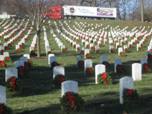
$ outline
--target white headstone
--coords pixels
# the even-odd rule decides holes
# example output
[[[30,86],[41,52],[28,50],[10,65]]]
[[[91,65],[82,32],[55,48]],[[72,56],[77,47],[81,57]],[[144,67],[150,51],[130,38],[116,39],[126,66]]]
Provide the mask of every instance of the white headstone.
[[[9,57],[9,52],[5,52],[3,53],[4,57]]]
[[[56,77],[54,76],[61,75],[65,76],[65,71],[64,67],[60,66],[55,66],[53,69],[53,79]]]
[[[4,55],[0,55],[0,61],[4,61],[5,60]]]
[[[126,77],[121,78],[119,81],[119,96],[120,104],[123,104],[124,103],[123,94],[124,89],[134,89],[134,85],[133,80],[131,77],[124,76]]]
[[[119,56],[124,52],[122,47],[119,47],[118,50],[118,56]]]
[[[0,86],[0,104],[6,104],[6,87],[2,86]]]
[[[48,62],[49,66],[52,62],[56,62],[56,59],[55,54],[49,54],[48,57]]]
[[[132,77],[134,81],[138,81],[142,80],[142,65],[139,63],[136,63],[132,64]]]
[[[106,68],[105,65],[101,64],[99,64],[95,66],[95,83],[98,84],[98,75],[103,73],[106,72]]]
[[[90,54],[90,49],[86,49],[85,48],[84,53],[85,58],[87,54]]]
[[[78,82],[76,81],[69,80],[67,81],[62,82],[61,87],[61,96],[62,96],[67,92],[71,92],[78,93]]]
[[[92,68],[93,66],[92,60],[90,59],[86,59],[84,62],[84,70],[86,70],[88,68]]]
[[[30,59],[30,54],[24,54],[23,57],[27,57],[25,58]]]
[[[14,67],[10,68],[6,68],[5,71],[5,81],[7,82],[8,79],[12,77],[14,77],[18,78],[18,72],[17,68],[12,68]]]
[[[116,71],[117,65],[121,65],[122,63],[120,59],[116,59],[115,61],[114,68],[114,72],[118,72]]]

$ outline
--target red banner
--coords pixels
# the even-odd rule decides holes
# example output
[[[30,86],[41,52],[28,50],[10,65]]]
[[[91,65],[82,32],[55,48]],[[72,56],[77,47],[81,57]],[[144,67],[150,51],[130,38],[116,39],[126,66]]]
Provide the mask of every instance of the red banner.
[[[62,18],[63,17],[62,14],[62,6],[58,5],[54,6],[51,6],[49,9],[48,13],[45,15],[47,16],[51,19],[57,20]]]

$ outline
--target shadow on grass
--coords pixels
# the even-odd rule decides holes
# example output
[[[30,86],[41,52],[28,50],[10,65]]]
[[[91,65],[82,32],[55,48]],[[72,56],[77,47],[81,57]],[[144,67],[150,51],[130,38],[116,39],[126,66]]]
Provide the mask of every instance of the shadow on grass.
[[[18,88],[16,94],[14,94],[15,97],[20,96],[20,97],[23,96],[31,96],[36,95],[45,94],[52,91],[56,91],[56,88],[55,90],[52,84],[52,79],[51,70],[47,67],[35,67],[31,69],[25,76],[18,80]]]
[[[102,98],[102,96],[101,95],[97,95],[96,98],[98,97],[98,100],[95,100],[94,98],[88,101],[86,101],[85,106],[83,111],[81,112],[69,113],[72,114],[124,114],[124,112],[126,112],[125,114],[151,114],[152,110],[152,94],[141,96],[140,95],[139,101],[133,102],[128,102],[124,105],[120,105],[119,102],[119,100],[112,97],[113,94],[114,95],[118,93],[112,92],[108,92],[104,94],[105,96],[110,95],[111,95],[111,97]],[[41,108],[30,110],[26,110],[22,112],[16,114],[43,114],[41,113],[48,114],[66,114],[66,113],[61,111],[60,106],[59,104],[53,104],[55,105],[46,106],[48,107]]]
[[[0,85],[4,85],[3,86],[5,85],[5,71],[4,70],[0,70]]]
[[[62,57],[71,56],[75,56],[76,58],[77,53],[75,51],[69,50],[66,52],[59,52],[61,51],[57,52],[55,52],[53,53],[57,56],[64,56]]]
[[[102,96],[97,95],[96,98],[98,97],[98,100],[93,99],[88,101],[87,107],[87,111],[96,110],[96,113],[103,114],[123,114],[125,112],[126,112],[125,114],[151,114],[152,110],[152,94],[144,95],[145,96],[140,96],[138,100],[136,101],[131,101],[127,102],[123,105],[121,105],[119,104],[119,100],[117,99],[112,98],[112,95],[118,94],[113,92],[111,93],[112,92],[108,93],[110,92],[103,94],[105,95],[111,95],[111,98],[110,96],[107,98],[102,98]]]
[[[61,107],[57,104],[53,104],[55,105],[51,105],[46,107],[30,110],[26,110],[22,112],[16,113],[17,114],[59,114],[60,108]],[[61,112],[60,114],[62,114]]]

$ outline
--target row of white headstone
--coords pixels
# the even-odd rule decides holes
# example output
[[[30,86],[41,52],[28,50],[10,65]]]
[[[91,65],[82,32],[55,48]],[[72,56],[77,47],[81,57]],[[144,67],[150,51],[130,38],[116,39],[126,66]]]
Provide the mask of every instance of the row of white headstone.
[[[6,40],[12,37],[13,33],[14,34],[19,30],[21,30],[21,28],[23,25],[23,23],[20,23],[19,25],[6,35],[4,35],[4,39]]]
[[[75,49],[77,53],[80,49],[80,44],[76,44],[78,43],[67,36],[68,35],[69,35],[74,38],[76,38],[75,35],[74,35],[70,32],[67,30],[66,29],[63,25],[64,24],[60,23],[64,32],[61,32],[61,36],[75,48]]]
[[[64,44],[61,40],[60,32],[61,34],[61,32],[58,27],[56,22],[54,22],[56,30],[54,31],[53,32],[53,36],[57,44],[61,51],[62,51],[66,50],[66,46]],[[56,32],[55,33],[55,31],[56,31]]]
[[[22,34],[24,34],[25,30],[26,32],[26,27],[25,27],[13,37],[4,43],[4,46],[7,47],[11,44],[15,43],[13,42],[19,39]],[[17,31],[16,30],[16,32],[17,32]]]
[[[22,29],[23,24],[24,26],[24,21],[19,22],[19,24],[18,26],[17,22],[12,25],[13,24],[9,25],[10,28],[7,27],[9,26],[5,26],[4,28],[7,28],[3,30],[5,31],[1,32],[1,36],[3,36],[5,41],[3,44],[3,48],[5,48],[12,44],[13,43],[15,43],[13,42],[17,40],[22,37],[24,36],[22,36],[23,34],[26,30],[28,26],[29,22],[29,21],[26,22],[24,27]],[[23,42],[23,41],[21,38],[22,42]]]
[[[143,29],[141,31],[137,29],[138,28],[132,29],[134,30],[130,32],[126,31],[126,27],[124,30],[123,28],[123,31],[119,29],[114,31],[112,29],[111,34],[106,32],[102,31],[101,35],[97,36],[99,35],[92,36],[92,35],[90,36],[84,32],[80,31],[83,29],[79,28],[79,29],[75,27],[75,30],[73,30],[65,21],[65,24],[70,31],[69,34],[70,32],[69,36],[70,35],[75,38],[75,36],[76,35],[76,40],[77,39],[80,39],[77,37],[82,37],[82,41],[85,45],[86,48],[89,44],[90,45],[89,47],[91,48],[97,45],[92,44],[91,41],[96,42],[98,45],[97,41],[98,39],[98,43],[99,42],[105,39],[104,44],[105,42],[105,41],[109,41],[109,49],[110,49],[109,52],[111,52],[110,50],[115,49],[113,50],[118,49],[118,55],[122,55],[120,54],[125,53],[125,51],[137,41],[137,52],[139,49],[144,43],[146,39],[147,41],[148,35],[149,37],[152,33],[151,31],[147,32],[149,31],[145,31],[144,32],[145,28],[144,26]],[[131,40],[131,41],[127,41],[130,39],[126,38],[129,36],[129,37],[133,37]],[[144,38],[140,40],[142,41],[138,41],[138,39],[140,38],[142,37]],[[96,37],[98,37],[102,36],[101,40]],[[123,43],[127,43],[128,42],[128,44],[124,45]],[[118,46],[122,45],[123,44],[123,48],[122,46],[120,47]],[[73,34],[72,36],[71,33],[74,34],[75,34],[74,36]],[[134,37],[133,36],[136,35],[135,39]],[[116,44],[116,47],[113,45]],[[93,31],[92,33],[94,33]],[[64,30],[65,32],[65,29]],[[91,37],[93,38],[90,38]],[[108,37],[108,40],[107,39]]]
[[[64,32],[65,33],[62,32],[63,35],[64,33],[63,38],[64,38],[75,48],[77,52],[80,51],[81,45],[78,43],[76,42],[79,40],[81,40],[82,44],[83,42],[85,46],[83,47],[90,47],[90,49],[95,49],[93,50],[97,51],[99,50],[99,46],[97,45],[92,44],[94,43],[89,42],[85,42],[85,40],[83,39],[78,38],[81,37],[81,36],[77,34],[77,32],[70,27],[67,23],[65,23],[66,27],[64,27],[62,23],[60,23]],[[67,39],[68,36],[72,36],[70,37],[74,39],[68,39],[70,38]],[[67,28],[69,29],[66,29]]]
[[[29,36],[31,33],[33,29],[31,26],[29,30],[28,26],[29,28],[29,22],[31,21],[27,20],[29,21],[25,21],[25,19],[21,20],[17,20],[11,19],[13,20],[7,21],[6,22],[2,24],[2,26],[4,29],[0,34],[0,35],[4,37],[5,41],[6,40],[2,46],[0,46],[0,51],[3,50],[11,44],[15,42],[13,41],[20,40],[17,44],[16,43],[15,49],[18,50],[24,45],[29,37]],[[28,28],[27,34],[26,32],[26,35],[24,35],[24,33]],[[15,36],[13,35],[16,34]],[[12,23],[13,21],[13,25]],[[23,26],[24,24],[24,28]],[[19,29],[19,33],[18,31]],[[6,23],[8,24],[5,24]]]
[[[45,26],[43,26],[44,36],[44,40],[45,48],[46,56],[50,51],[51,53],[51,48],[49,43],[47,34]]]
[[[126,77],[128,76],[124,77],[120,79],[119,88],[119,100],[120,104],[123,104],[124,103],[123,94],[124,89],[134,89],[134,85],[133,80],[131,77]],[[69,80],[67,81],[62,82],[61,87],[61,97],[67,92],[71,92],[78,93],[78,82]],[[0,86],[0,104],[6,104],[6,87],[2,86]]]
[[[33,38],[32,42],[29,49],[29,52],[35,51],[36,46],[38,37],[36,33]]]
[[[10,28],[14,25],[15,21],[15,19],[12,19],[10,23],[2,28],[6,29],[5,30]]]
[[[65,81],[62,83],[61,90],[61,97],[67,92],[71,92],[78,93],[78,82],[69,80],[70,81]],[[0,104],[6,104],[6,87],[2,86],[0,86]]]
[[[6,25],[4,28],[4,29],[0,34],[1,37],[8,33],[17,27],[17,24],[14,24],[10,27],[5,29]]]
[[[29,36],[31,33],[33,29],[31,26],[30,28],[25,36],[16,44],[15,48],[16,50],[20,50],[21,49],[24,44],[25,46],[26,41],[28,40]]]
[[[16,67],[15,65],[15,67],[10,67],[5,69],[5,82],[7,82],[11,77],[15,77],[17,80],[18,76],[18,72],[17,68],[20,66],[24,66],[25,64],[24,63],[28,60],[30,59],[30,55],[28,54],[24,54],[20,59],[15,62]],[[0,85],[0,104],[6,104],[6,87]]]
[[[145,60],[141,60],[141,63],[133,63],[131,69],[132,67],[132,77],[134,81],[138,81],[142,80],[142,64],[146,63],[145,62]],[[96,65],[95,68],[95,83],[98,84],[98,77],[97,77],[98,75],[103,73],[106,72],[106,68],[104,64],[102,64],[103,62],[108,61],[107,58],[107,57],[108,56],[105,55],[101,56],[100,64]],[[91,59],[85,59],[85,61],[81,56],[77,56],[77,62],[83,60],[84,60],[84,73],[85,72],[87,68],[93,68],[93,63]],[[60,74],[65,76],[65,72],[64,67],[60,66],[58,66],[54,68],[53,71],[53,77],[54,79],[56,75]],[[56,56],[53,54],[49,54],[48,57],[48,64],[51,65],[51,63],[56,62]],[[115,72],[116,70],[117,65],[121,65],[122,63],[120,59],[116,59],[115,62],[114,68]]]
[[[152,39],[151,39],[147,48],[147,51],[151,51],[152,49]]]

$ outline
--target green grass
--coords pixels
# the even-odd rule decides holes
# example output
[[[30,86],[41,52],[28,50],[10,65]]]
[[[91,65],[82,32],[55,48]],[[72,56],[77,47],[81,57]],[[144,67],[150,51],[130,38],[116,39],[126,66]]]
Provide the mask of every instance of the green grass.
[[[57,55],[57,60],[61,65],[65,67],[66,77],[67,81],[69,79],[79,81],[79,93],[85,101],[85,107],[83,111],[75,113],[69,113],[72,114],[121,114],[124,110],[128,112],[128,114],[149,114],[152,112],[151,107],[152,109],[152,72],[150,73],[143,74],[143,81],[135,82],[135,86],[139,93],[140,97],[139,101],[135,104],[127,105],[124,107],[119,106],[119,84],[118,79],[125,75],[131,76],[131,64],[135,62],[135,61],[139,61],[143,56],[144,58],[145,51],[149,42],[145,43],[144,50],[136,53],[135,48],[130,49],[126,56],[121,58],[125,66],[126,66],[127,74],[120,75],[116,75],[114,78],[115,83],[114,83],[107,87],[102,85],[95,85],[94,75],[86,78],[84,75],[83,70],[78,69],[76,65],[76,57],[77,53],[75,51],[71,50],[65,53],[61,53],[55,42],[55,41],[49,31],[48,32],[50,45],[53,52]],[[66,112],[62,112],[60,108],[60,100],[61,90],[54,87],[52,83],[52,73],[51,69],[47,66],[47,57],[43,56],[40,58],[32,58],[33,65],[32,69],[28,72],[26,74],[23,78],[18,80],[19,87],[15,93],[7,89],[7,105],[12,108],[14,114],[63,114]],[[107,20],[105,21],[98,21],[89,20],[86,22],[95,24],[98,23],[102,23],[104,26],[108,24],[114,26],[120,25],[121,27],[128,26],[132,28],[135,26],[139,26],[143,25],[150,26],[149,24],[145,23],[134,22],[112,21]],[[98,63],[100,58],[101,54],[108,53],[108,47],[104,45],[101,49],[99,53],[92,52],[93,60],[94,65]],[[12,57],[13,62],[24,52],[28,52],[30,44],[32,40],[32,36],[26,44],[26,48],[22,52],[17,54]],[[118,58],[117,53],[109,54],[109,61],[111,65],[110,70],[112,69],[115,58]],[[4,79],[4,69],[0,69],[0,83],[5,86]],[[41,42],[42,48],[44,50],[44,42]],[[77,21],[87,21],[85,20],[74,20]],[[63,42],[67,45],[66,41]]]

